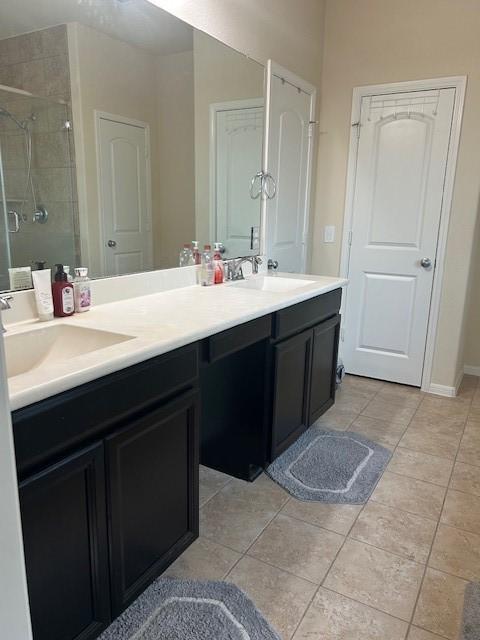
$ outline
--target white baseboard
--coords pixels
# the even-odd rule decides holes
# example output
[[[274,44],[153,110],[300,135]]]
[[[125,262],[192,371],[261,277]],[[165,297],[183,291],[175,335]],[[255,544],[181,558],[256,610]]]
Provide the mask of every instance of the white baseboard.
[[[457,389],[456,387],[437,384],[435,383],[431,383],[428,389],[428,393],[442,396],[451,397],[455,397],[457,394]]]
[[[464,365],[464,373],[469,375],[478,376],[480,377],[480,366],[468,365]]]
[[[456,397],[463,378],[465,372],[461,370],[459,373],[455,382],[455,386],[450,386],[433,383],[431,383],[428,392],[432,394],[448,397]]]

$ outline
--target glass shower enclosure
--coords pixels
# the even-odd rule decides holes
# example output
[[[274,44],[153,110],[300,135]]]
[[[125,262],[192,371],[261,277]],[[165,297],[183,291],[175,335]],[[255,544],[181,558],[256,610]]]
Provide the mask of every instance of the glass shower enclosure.
[[[70,111],[70,106],[66,103],[36,96],[20,90],[0,85],[0,291],[11,289],[8,268],[29,266],[35,268],[39,262],[47,262],[47,268],[58,262],[70,265],[77,264],[79,251],[78,210],[75,182],[75,162]]]

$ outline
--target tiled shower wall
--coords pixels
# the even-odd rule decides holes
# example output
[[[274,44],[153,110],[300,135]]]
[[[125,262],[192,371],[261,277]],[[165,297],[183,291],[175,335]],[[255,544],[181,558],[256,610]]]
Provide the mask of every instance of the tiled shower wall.
[[[65,122],[71,119],[69,64],[66,24],[0,41],[0,84],[27,91],[39,97],[28,98],[6,91],[0,91],[0,107],[6,108],[20,121],[34,116],[29,125],[32,135],[32,173],[36,203],[44,206],[49,214],[48,223],[41,225],[32,221],[34,206],[32,194],[29,187],[26,202],[22,205],[26,190],[27,162],[25,133],[6,117],[0,117],[0,142],[2,146],[6,193],[9,208],[17,210],[22,216],[19,233],[9,233],[13,266],[29,265],[36,260],[47,260],[49,267],[58,261],[75,267],[79,262],[78,205],[75,178],[75,158],[73,144],[73,133],[65,128]],[[10,228],[13,228],[13,219],[10,215]]]

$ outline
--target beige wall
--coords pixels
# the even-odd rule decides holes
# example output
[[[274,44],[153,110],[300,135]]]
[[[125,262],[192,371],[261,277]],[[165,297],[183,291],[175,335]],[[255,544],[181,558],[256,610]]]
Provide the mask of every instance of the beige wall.
[[[228,45],[264,64],[270,58],[315,84],[319,85],[322,50],[324,0],[148,0]]]
[[[392,0],[327,0],[325,20],[325,47],[322,71],[320,141],[314,228],[314,252],[312,258],[312,268],[315,273],[337,274],[339,269],[352,93],[353,86],[453,75],[468,75],[468,86],[448,242],[443,291],[432,382],[453,387],[463,367],[463,349],[466,301],[473,240],[480,188],[480,128],[478,120],[480,109],[480,0],[404,0],[400,2]],[[322,243],[322,226],[333,223],[337,228],[336,243],[328,245]]]
[[[200,243],[214,242],[218,239],[211,237],[209,220],[210,210],[210,176],[209,172],[210,154],[210,105],[214,103],[254,98],[263,98],[264,84],[264,67],[199,31],[194,31],[195,106],[195,136],[196,236]],[[257,168],[261,168],[262,159],[259,155]]]
[[[471,271],[469,293],[470,303],[468,307],[468,311],[466,325],[465,356],[464,357],[465,365],[476,368],[480,375],[480,207],[477,219],[477,226],[474,238],[474,254]]]
[[[155,264],[160,268],[176,266],[180,250],[183,244],[195,238],[195,167],[194,144],[194,100],[193,51],[157,57],[157,96],[158,118],[159,170],[159,207],[160,223],[157,227],[154,244]]]
[[[154,56],[127,43],[117,40],[79,23],[68,24],[73,117],[75,137],[81,229],[83,233],[82,258],[88,265],[92,274],[98,276],[103,272],[100,256],[100,244],[101,240],[97,177],[96,150],[94,119],[94,110],[99,110],[149,123],[150,127],[152,176],[158,175],[156,92],[156,60]],[[153,234],[159,236],[159,216],[155,215],[158,210],[158,181],[152,179],[152,198]],[[88,230],[81,226],[84,220],[88,220]]]

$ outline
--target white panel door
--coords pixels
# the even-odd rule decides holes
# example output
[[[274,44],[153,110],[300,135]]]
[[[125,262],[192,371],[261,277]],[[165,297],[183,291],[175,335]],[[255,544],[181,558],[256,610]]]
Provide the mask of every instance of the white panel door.
[[[224,259],[252,254],[251,238],[253,226],[258,238],[260,222],[260,199],[251,199],[250,194],[250,184],[252,177],[260,170],[262,154],[264,109],[262,106],[239,108],[216,110],[215,163],[215,193],[214,212],[216,224],[216,240],[223,242],[225,249]],[[253,252],[258,254],[258,247]]]
[[[100,117],[98,121],[99,182],[104,245],[104,255],[105,275],[125,274],[152,269],[152,249],[151,216],[149,208],[149,182],[150,166],[147,141],[147,128]]]
[[[311,147],[310,127],[312,95],[272,74],[269,104],[268,161],[267,172],[276,180],[276,196],[266,201],[266,233],[265,244],[268,258],[278,261],[280,271],[301,273],[305,271],[306,245],[308,226],[309,174]],[[267,183],[267,188],[271,189],[272,185]]]
[[[455,94],[455,88],[367,97],[362,101],[349,266],[349,280],[345,310],[343,358],[347,372],[417,386],[421,384],[438,235]]]

